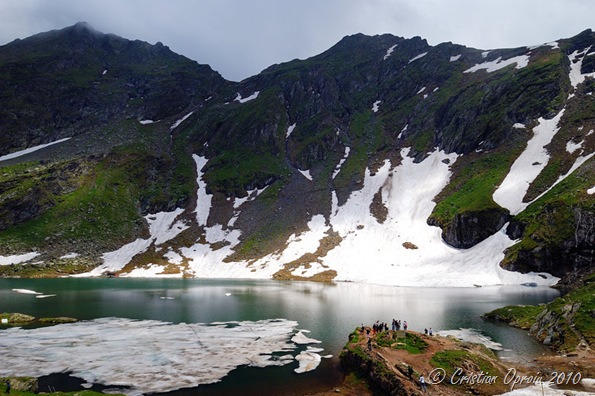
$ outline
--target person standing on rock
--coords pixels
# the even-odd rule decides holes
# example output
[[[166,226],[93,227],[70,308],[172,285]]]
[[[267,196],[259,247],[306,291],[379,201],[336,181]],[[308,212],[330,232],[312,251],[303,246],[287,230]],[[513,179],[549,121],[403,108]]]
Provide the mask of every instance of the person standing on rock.
[[[367,342],[367,346],[369,351],[372,351],[372,339],[370,338],[368,338]]]
[[[404,321],[403,326],[404,331],[406,332],[408,327],[407,321]]]
[[[427,390],[426,387],[425,379],[422,373],[419,378],[420,385],[423,392],[426,393]]]
[[[432,336],[433,335],[433,331],[431,327],[429,330],[429,335]]]
[[[11,390],[11,387],[10,380],[7,380],[6,383],[6,393],[9,394],[10,394]]]
[[[427,335],[428,335],[428,329],[426,328],[424,328],[424,334]]]

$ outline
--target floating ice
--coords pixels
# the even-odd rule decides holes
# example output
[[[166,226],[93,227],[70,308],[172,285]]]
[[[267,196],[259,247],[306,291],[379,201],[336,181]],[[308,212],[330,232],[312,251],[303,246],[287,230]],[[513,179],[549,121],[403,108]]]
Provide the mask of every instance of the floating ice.
[[[297,344],[304,344],[321,343],[321,341],[316,339],[310,338],[305,335],[303,330],[299,330],[291,339],[291,341]]]
[[[529,62],[529,55],[521,55],[504,60],[500,57],[494,60],[475,65],[472,67],[464,71],[464,73],[470,73],[475,72],[479,70],[484,69],[489,73],[499,70],[509,65],[516,64],[515,68],[519,69],[523,68],[527,66]]]
[[[49,143],[43,144],[18,151],[7,154],[0,157],[0,161],[3,161],[16,158],[25,155],[39,150],[50,146],[64,142],[70,139],[70,137],[54,141]]]
[[[490,349],[499,351],[503,349],[501,344],[494,341],[489,337],[483,334],[477,330],[472,328],[461,328],[457,330],[442,330],[435,333],[442,336],[452,336],[466,342],[478,343],[484,345]]]
[[[234,322],[218,324],[175,324],[151,320],[137,320],[114,318],[103,318],[95,320],[28,330],[17,328],[3,330],[0,339],[0,376],[39,376],[67,372],[88,382],[114,386],[128,386],[132,388],[129,393],[165,392],[219,381],[231,371],[240,366],[264,367],[285,365],[291,362],[287,355],[278,357],[273,353],[294,350],[294,345],[288,341],[298,322],[283,319]]]
[[[35,298],[40,299],[42,299],[56,296],[56,294],[50,294],[48,295],[36,295]]]
[[[312,371],[317,368],[321,361],[321,356],[316,353],[307,351],[303,351],[294,358],[299,362],[299,367],[293,370],[297,373],[302,373]]]
[[[500,396],[570,396],[591,396],[594,395],[590,392],[586,392],[574,390],[570,391],[563,389],[559,389],[554,387],[555,385],[551,382],[539,382],[524,388],[512,390],[512,391],[501,394]]]
[[[36,295],[40,295],[43,294],[32,290],[26,289],[12,289],[12,291],[21,294],[29,294]]]
[[[36,257],[40,255],[39,253],[35,252],[24,253],[26,254],[4,256],[0,256],[0,265],[5,265],[18,264],[29,261]]]

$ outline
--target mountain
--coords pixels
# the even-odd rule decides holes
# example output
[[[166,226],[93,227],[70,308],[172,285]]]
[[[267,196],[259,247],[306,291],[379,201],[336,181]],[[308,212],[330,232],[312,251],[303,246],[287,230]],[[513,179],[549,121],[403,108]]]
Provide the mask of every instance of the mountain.
[[[153,45],[97,32],[85,23],[42,34],[0,46],[0,131],[0,275],[5,276],[52,276],[81,273],[86,275],[227,277],[358,281],[401,285],[462,286],[509,283],[572,284],[593,271],[595,111],[593,96],[595,69],[594,33],[589,29],[574,37],[536,46],[484,51],[450,43],[431,46],[421,37],[351,35],[317,56],[273,65],[240,83],[227,81],[212,69],[176,54],[160,43]]]

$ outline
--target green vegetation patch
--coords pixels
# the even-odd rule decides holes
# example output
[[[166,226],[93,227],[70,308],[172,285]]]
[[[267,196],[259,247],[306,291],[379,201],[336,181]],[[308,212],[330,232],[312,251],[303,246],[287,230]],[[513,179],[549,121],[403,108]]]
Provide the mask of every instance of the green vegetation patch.
[[[449,378],[454,374],[456,369],[463,367],[476,366],[477,372],[482,371],[490,376],[498,375],[498,371],[490,361],[474,353],[464,350],[460,350],[447,350],[436,352],[430,360],[430,364],[435,367],[444,369],[446,372],[446,377]]]
[[[378,345],[385,347],[390,347],[396,349],[402,349],[412,354],[418,354],[423,353],[427,349],[428,345],[420,336],[409,332],[406,332],[404,337],[393,338],[399,332],[384,331],[377,334],[375,338]]]
[[[521,148],[496,151],[483,155],[457,165],[455,173],[450,182],[437,197],[438,202],[431,216],[439,224],[444,226],[452,221],[456,214],[480,211],[488,209],[503,209],[493,201],[492,196],[497,187],[506,176],[513,162],[520,153]]]
[[[520,306],[508,306],[496,309],[484,315],[485,318],[490,319],[503,321],[513,326],[523,329],[528,329],[535,323],[537,316],[543,312],[546,306],[542,305],[522,305]]]

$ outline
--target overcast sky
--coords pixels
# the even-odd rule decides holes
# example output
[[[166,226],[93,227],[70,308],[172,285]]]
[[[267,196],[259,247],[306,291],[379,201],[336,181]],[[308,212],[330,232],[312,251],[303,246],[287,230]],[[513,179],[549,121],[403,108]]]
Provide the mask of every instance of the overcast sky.
[[[0,0],[0,45],[42,31],[65,27],[80,21],[87,21],[98,30],[117,34],[127,38],[144,40],[153,43],[160,41],[176,52],[203,63],[208,64],[228,79],[239,80],[257,73],[269,65],[297,58],[305,58],[324,51],[346,35],[362,32],[368,34],[391,33],[403,37],[422,36],[431,44],[449,41],[483,49],[532,45],[574,35],[587,28],[592,28],[595,14],[595,0],[286,0],[165,0]]]

